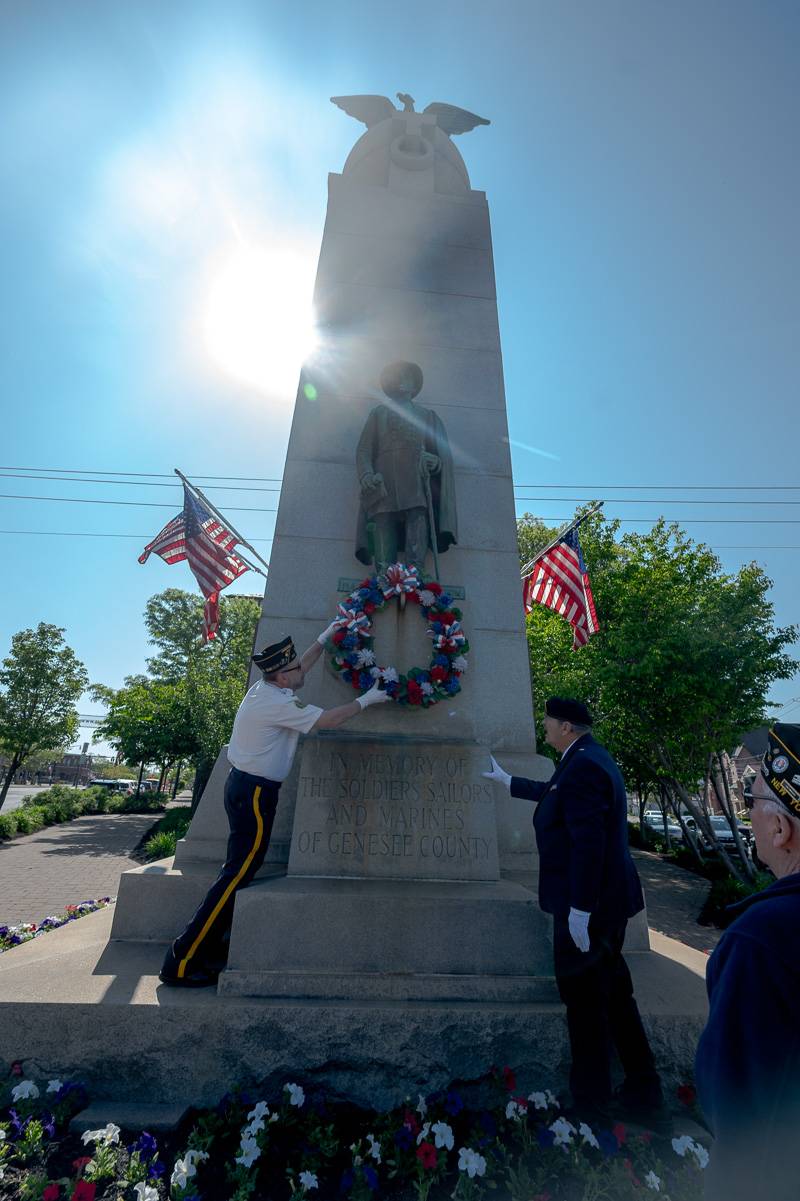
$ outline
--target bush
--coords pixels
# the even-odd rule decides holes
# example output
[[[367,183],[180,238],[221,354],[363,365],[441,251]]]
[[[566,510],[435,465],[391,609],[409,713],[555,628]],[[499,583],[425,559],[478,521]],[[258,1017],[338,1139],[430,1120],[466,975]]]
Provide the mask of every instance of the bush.
[[[81,789],[62,784],[56,784],[36,795],[23,798],[22,806],[11,813],[4,815],[0,814],[0,840],[10,839],[17,835],[26,835],[48,826],[72,820],[85,814],[147,813],[164,811],[168,798],[166,793],[142,793],[138,799],[134,796],[115,795],[99,785]]]
[[[13,838],[17,831],[17,815],[19,810],[5,814],[0,814],[0,840]]]
[[[737,916],[727,912],[727,907],[759,892],[775,881],[770,873],[763,871],[757,873],[756,880],[752,883],[742,883],[727,874],[713,882],[708,897],[698,920],[702,925],[713,925],[725,929]]]
[[[146,839],[143,850],[145,861],[151,861],[175,855],[178,840],[183,838],[189,827],[192,815],[191,806],[187,805],[170,810]]]

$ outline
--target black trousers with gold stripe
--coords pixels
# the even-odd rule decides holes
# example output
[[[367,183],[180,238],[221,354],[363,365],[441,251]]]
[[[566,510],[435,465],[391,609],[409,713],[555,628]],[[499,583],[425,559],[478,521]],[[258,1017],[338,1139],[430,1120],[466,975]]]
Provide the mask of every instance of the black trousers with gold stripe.
[[[277,805],[280,783],[231,768],[225,785],[224,802],[230,828],[226,860],[218,876],[185,929],[174,942],[174,953],[179,962],[178,973],[179,978],[193,968],[206,965],[223,956],[224,939],[231,926],[236,892],[251,881],[263,863],[269,843]]]

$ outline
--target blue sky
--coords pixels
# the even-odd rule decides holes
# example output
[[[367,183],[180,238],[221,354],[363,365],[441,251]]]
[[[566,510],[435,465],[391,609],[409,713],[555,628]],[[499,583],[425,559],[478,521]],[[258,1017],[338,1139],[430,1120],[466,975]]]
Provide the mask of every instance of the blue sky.
[[[755,557],[771,575],[778,622],[794,622],[800,577],[800,488],[796,475],[800,167],[795,149],[800,11],[794,3],[636,0],[473,3],[275,3],[85,0],[81,3],[3,1],[0,53],[0,243],[0,386],[4,415],[0,466],[168,474],[176,464],[190,475],[281,478],[297,372],[287,348],[247,344],[247,329],[277,297],[263,279],[272,264],[300,300],[310,287],[324,221],[327,172],[339,171],[361,128],[328,102],[331,94],[412,92],[421,108],[433,99],[456,103],[493,121],[458,141],[475,187],[487,191],[491,213],[515,482],[537,499],[519,505],[552,520],[573,513],[572,497],[607,496],[606,513],[646,522],[661,513],[716,548],[728,571]],[[187,568],[135,561],[141,545],[178,509],[179,494],[164,487],[10,478],[0,480],[2,493],[163,504],[171,509],[0,498],[0,530],[1,541],[6,582],[0,603],[0,654],[15,631],[43,620],[59,624],[95,680],[114,685],[143,666],[147,650],[141,615],[148,596],[168,586],[194,586]],[[274,522],[274,511],[277,492],[210,492],[267,559]],[[774,687],[773,698],[788,706],[800,693],[800,677]],[[231,298],[242,278],[250,300],[230,329]],[[257,592],[260,581],[246,575],[233,590]],[[258,278],[241,274],[242,262],[260,265]]]

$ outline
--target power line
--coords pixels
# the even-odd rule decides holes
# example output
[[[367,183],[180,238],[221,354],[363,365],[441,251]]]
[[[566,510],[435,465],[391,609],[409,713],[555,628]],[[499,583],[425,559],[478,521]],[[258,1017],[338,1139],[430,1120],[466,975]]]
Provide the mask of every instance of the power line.
[[[45,501],[64,503],[76,503],[110,505],[134,507],[155,507],[174,511],[176,505],[166,504],[161,504],[157,502],[140,502],[90,498],[59,497],[12,494],[0,494],[1,499],[15,499]],[[226,506],[231,512],[277,512],[277,508],[238,508]]]
[[[122,533],[105,533],[77,531],[51,531],[29,530],[0,530],[0,535],[49,536],[83,537],[98,538],[118,538],[135,540],[146,543],[152,535],[141,535]],[[268,538],[254,538],[250,540],[267,543],[271,543],[274,539]]]
[[[74,479],[66,475],[55,475],[11,473],[0,468],[0,478],[50,480],[62,482],[85,484],[107,484],[119,486],[142,486],[150,488],[157,487],[179,490],[183,487],[178,483],[169,484],[138,479],[106,479],[90,478]],[[205,485],[206,490],[258,492],[280,492],[280,487],[263,488],[259,487],[241,487],[234,485]]]
[[[102,469],[72,469],[56,467],[29,467],[9,466],[0,467],[0,471],[19,472],[59,472],[66,475],[98,475],[131,476],[159,479],[174,479],[174,473],[119,472]],[[197,473],[191,473],[191,478],[202,480],[235,480],[241,482],[251,481],[262,482],[281,482],[281,477],[249,477],[208,475]]]
[[[676,497],[662,498],[618,498],[606,497],[605,504],[652,504],[675,503],[699,505],[800,505],[800,500],[727,499],[723,498],[706,499],[702,498],[692,498],[684,500]],[[595,499],[602,499],[602,497],[561,497],[555,498],[535,496],[517,496],[515,499],[533,502],[552,503],[561,501],[579,503],[587,503]]]

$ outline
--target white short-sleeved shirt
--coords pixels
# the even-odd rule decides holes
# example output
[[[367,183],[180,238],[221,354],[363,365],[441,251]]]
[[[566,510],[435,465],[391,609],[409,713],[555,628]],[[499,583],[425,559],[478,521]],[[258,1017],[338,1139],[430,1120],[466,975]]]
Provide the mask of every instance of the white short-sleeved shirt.
[[[283,781],[290,771],[300,734],[309,732],[324,710],[319,707],[301,702],[290,689],[283,689],[262,680],[253,685],[248,691],[237,712],[227,754],[230,763],[239,770],[278,782]]]

